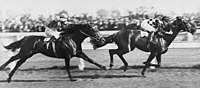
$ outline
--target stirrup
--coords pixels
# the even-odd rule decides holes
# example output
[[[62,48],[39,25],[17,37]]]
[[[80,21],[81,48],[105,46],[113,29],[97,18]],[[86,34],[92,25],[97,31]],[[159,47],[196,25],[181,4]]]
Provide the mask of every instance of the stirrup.
[[[51,37],[49,40],[49,41],[46,42],[49,43],[55,40],[56,38],[55,37]]]
[[[155,45],[156,43],[157,42],[151,41],[150,43]]]

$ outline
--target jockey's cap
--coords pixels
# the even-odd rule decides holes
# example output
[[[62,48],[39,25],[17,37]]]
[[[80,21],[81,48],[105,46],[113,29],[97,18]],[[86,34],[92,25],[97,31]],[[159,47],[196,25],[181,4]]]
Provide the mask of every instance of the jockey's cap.
[[[169,22],[170,21],[170,17],[166,16],[163,16],[162,18],[162,22],[163,21]]]

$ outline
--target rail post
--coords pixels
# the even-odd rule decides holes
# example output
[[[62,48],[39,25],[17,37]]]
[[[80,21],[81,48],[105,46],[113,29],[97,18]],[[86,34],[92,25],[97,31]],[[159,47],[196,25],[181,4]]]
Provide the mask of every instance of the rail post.
[[[79,58],[80,63],[78,65],[79,70],[83,71],[85,67],[85,64],[83,59],[81,58]]]
[[[193,35],[191,33],[187,33],[187,41],[191,41],[189,42],[193,41]]]

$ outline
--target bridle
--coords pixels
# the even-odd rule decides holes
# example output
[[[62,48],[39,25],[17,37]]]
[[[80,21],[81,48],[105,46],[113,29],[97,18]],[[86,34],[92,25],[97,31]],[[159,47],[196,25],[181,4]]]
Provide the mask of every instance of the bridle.
[[[100,40],[94,37],[89,35],[81,30],[80,31],[81,33],[87,36],[88,36],[93,39],[97,41],[98,41]]]
[[[176,27],[174,28],[178,28],[179,25],[183,25],[182,26],[184,30],[185,31],[189,31],[185,29],[189,29],[188,28],[186,25],[184,20],[181,20],[181,23],[176,24],[172,23],[169,25],[171,25],[170,29],[172,26],[172,28]],[[174,31],[172,31],[175,33],[178,33]]]
[[[184,30],[190,32],[190,30],[187,30],[189,29],[187,25],[184,23],[186,23],[185,20],[182,20],[182,24],[184,28],[185,29],[188,29],[186,30]]]

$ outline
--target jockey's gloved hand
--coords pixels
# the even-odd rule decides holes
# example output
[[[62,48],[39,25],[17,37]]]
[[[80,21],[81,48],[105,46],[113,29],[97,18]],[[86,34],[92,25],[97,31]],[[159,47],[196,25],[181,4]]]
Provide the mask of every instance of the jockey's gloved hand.
[[[166,33],[168,34],[173,34],[173,32],[171,31],[169,32]]]
[[[165,35],[161,32],[158,32],[157,31],[158,35],[162,36]]]
[[[61,32],[60,35],[65,35],[65,33],[63,32]]]

